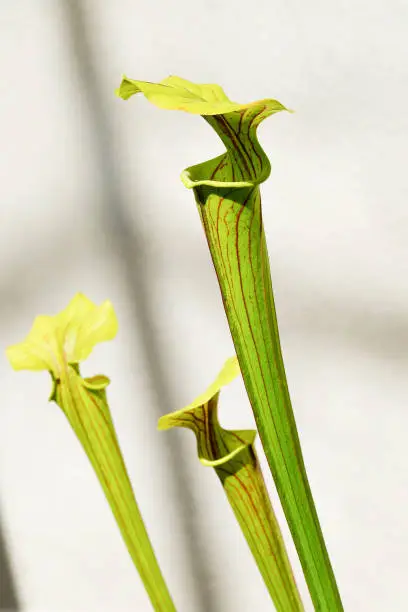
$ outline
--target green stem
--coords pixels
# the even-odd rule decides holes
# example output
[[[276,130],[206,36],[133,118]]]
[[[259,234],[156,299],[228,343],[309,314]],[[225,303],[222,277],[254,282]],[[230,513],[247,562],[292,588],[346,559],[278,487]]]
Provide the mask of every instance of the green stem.
[[[96,473],[116,520],[126,546],[143,582],[154,609],[159,612],[175,612],[175,608],[158,564],[136,501],[119,446],[106,397],[105,388],[109,381],[104,377],[95,377],[91,379],[82,379],[77,369],[67,365],[66,375],[59,381],[55,381],[54,391],[51,398],[61,407],[83,447]]]
[[[316,610],[324,612],[335,612],[343,610],[339,593],[319,522],[306,472],[290,398],[280,344],[267,249],[262,219],[259,183],[269,176],[270,165],[256,137],[256,129],[261,121],[272,112],[260,103],[244,111],[204,117],[226,144],[227,151],[224,155],[187,169],[182,175],[183,183],[193,188],[203,226],[218,279],[225,309],[237,355],[264,449],[299,556]]]

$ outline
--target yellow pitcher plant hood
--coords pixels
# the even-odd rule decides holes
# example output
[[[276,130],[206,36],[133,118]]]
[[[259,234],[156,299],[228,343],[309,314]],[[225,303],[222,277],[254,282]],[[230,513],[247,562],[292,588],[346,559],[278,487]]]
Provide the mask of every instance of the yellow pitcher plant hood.
[[[104,301],[99,307],[81,293],[77,293],[65,309],[56,315],[52,316],[41,315],[36,317],[31,330],[24,341],[9,347],[6,351],[7,356],[14,370],[49,370],[55,378],[58,378],[62,368],[70,364],[77,364],[87,358],[96,344],[113,339],[117,333],[118,323],[113,306],[109,300]]]
[[[137,93],[142,93],[152,103],[160,108],[170,110],[179,110],[198,115],[217,115],[246,109],[250,106],[259,104],[259,102],[240,104],[229,99],[221,87],[216,84],[198,84],[174,75],[171,75],[158,83],[136,80],[123,76],[121,84],[116,92],[119,97],[126,100]],[[275,100],[262,100],[266,104],[273,105],[278,110],[286,110],[284,106]]]

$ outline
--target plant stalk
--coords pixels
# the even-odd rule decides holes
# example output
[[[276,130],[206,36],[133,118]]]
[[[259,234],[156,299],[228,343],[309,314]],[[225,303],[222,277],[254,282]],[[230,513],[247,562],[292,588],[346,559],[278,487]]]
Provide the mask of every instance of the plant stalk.
[[[103,376],[90,379],[82,379],[78,370],[68,365],[63,379],[54,382],[54,390],[50,399],[55,401],[62,409],[88,457],[98,478],[115,518],[126,546],[147,592],[154,610],[158,612],[175,612],[175,608],[163,577],[133,492],[132,487],[118,442],[107,401],[105,388],[109,381]]]

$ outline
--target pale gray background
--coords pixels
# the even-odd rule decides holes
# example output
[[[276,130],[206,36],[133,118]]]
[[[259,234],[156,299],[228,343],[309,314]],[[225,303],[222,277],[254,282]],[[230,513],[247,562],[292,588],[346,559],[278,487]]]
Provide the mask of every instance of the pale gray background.
[[[288,1],[201,0],[84,1],[2,0],[0,7],[0,143],[0,335],[2,348],[24,338],[35,314],[58,312],[78,290],[98,302],[109,297],[116,307],[121,329],[116,341],[99,347],[83,368],[85,374],[104,372],[114,380],[109,394],[118,433],[137,495],[166,578],[180,612],[245,612],[271,609],[267,594],[214,474],[197,462],[191,433],[156,433],[157,417],[188,402],[208,384],[233,349],[193,196],[178,179],[182,168],[221,152],[216,136],[199,117],[157,110],[140,97],[125,103],[113,96],[122,74],[153,81],[175,74],[199,82],[219,82],[231,98],[242,102],[273,96],[297,112],[268,119],[260,130],[260,139],[273,164],[272,178],[263,186],[264,214],[288,376],[310,479],[346,611],[407,611],[408,393],[407,157],[408,139],[408,4],[402,0]],[[13,373],[3,356],[0,361],[0,453],[1,607],[34,612],[81,612],[148,611],[150,606],[86,458],[56,405],[46,404],[51,382],[47,374]],[[225,426],[248,427],[253,422],[241,380],[224,393],[221,416]]]

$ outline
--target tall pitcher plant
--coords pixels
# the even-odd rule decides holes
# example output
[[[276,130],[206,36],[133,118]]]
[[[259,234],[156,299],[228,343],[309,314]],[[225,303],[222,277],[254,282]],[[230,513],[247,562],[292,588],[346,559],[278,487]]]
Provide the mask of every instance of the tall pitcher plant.
[[[238,104],[229,99],[219,85],[197,84],[171,75],[157,84],[123,78],[118,95],[125,100],[141,92],[150,102],[163,109],[183,111],[202,116],[220,137],[226,149],[222,155],[186,169],[180,174],[184,185],[193,191],[221,291],[222,298],[238,360],[263,446],[301,563],[315,609],[324,612],[335,612],[344,610],[324,540],[306,472],[290,397],[281,349],[271,279],[269,260],[262,219],[260,184],[268,178],[271,170],[270,163],[257,138],[257,128],[266,117],[287,109],[276,100],[266,99],[246,104]]]

